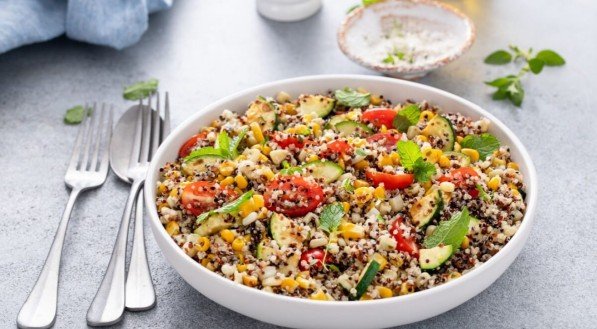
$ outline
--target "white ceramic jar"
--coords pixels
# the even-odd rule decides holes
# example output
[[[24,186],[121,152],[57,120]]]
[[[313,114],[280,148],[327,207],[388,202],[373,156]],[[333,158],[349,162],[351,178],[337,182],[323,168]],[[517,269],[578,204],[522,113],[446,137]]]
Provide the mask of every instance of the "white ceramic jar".
[[[321,8],[322,2],[321,0],[257,0],[257,9],[259,13],[265,17],[276,21],[289,22],[303,20],[313,15]]]

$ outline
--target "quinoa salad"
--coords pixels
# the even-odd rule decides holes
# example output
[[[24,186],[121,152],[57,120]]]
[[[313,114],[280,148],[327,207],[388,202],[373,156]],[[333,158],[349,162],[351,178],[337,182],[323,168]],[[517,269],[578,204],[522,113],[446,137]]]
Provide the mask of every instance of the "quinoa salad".
[[[273,97],[258,97],[244,109],[225,110],[208,127],[197,127],[197,133],[181,146],[177,160],[164,164],[157,186],[156,204],[163,227],[185,253],[209,270],[237,283],[272,293],[316,300],[349,301],[378,299],[404,295],[431,288],[456,279],[486,262],[506,245],[522,223],[526,207],[523,178],[517,163],[511,159],[509,148],[488,132],[491,122],[485,118],[477,120],[421,100],[409,100],[396,104],[384,96],[366,90],[345,88],[317,94],[290,95],[282,91]]]

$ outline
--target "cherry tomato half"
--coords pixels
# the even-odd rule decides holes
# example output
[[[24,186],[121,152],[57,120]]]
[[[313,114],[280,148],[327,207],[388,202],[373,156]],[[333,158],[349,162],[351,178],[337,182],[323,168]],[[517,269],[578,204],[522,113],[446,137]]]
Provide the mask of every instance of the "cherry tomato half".
[[[440,177],[437,179],[441,182],[451,182],[455,184],[455,185],[459,187],[465,184],[467,179],[471,177],[475,177],[479,176],[477,172],[472,168],[470,167],[463,167],[451,170],[449,174]]]
[[[396,115],[396,111],[392,109],[388,108],[372,108],[374,109],[369,109],[364,112],[362,116],[362,120],[366,122],[370,122],[377,127],[384,125],[388,128],[393,127],[393,120]]]
[[[323,269],[323,263],[324,257],[326,257],[326,263],[329,263],[331,259],[330,255],[325,256],[325,252],[322,248],[312,248],[302,253],[299,264],[299,269],[302,271],[307,271],[312,268],[319,270]]]
[[[322,152],[320,156],[325,157],[332,155],[333,154],[347,154],[351,152],[353,148],[345,141],[337,140],[327,144],[327,148],[326,151]]]
[[[183,158],[189,155],[200,139],[201,141],[207,137],[207,132],[201,132],[201,133],[194,135],[184,143],[181,147],[179,151],[179,157]]]
[[[394,238],[397,242],[396,250],[408,253],[409,254],[414,257],[418,256],[419,248],[416,242],[414,234],[411,234],[405,238],[404,231],[401,227],[401,225],[404,221],[402,217],[398,216],[394,222],[390,226],[389,232]],[[414,233],[414,228],[410,231]]]
[[[391,174],[379,172],[371,171],[367,171],[366,174],[367,179],[371,181],[376,187],[382,183],[384,184],[384,188],[388,190],[403,189],[411,185],[414,181],[414,174]]]
[[[381,143],[386,149],[390,150],[396,148],[396,146],[397,142],[401,139],[402,135],[402,133],[391,133],[387,132],[389,133],[378,133],[371,136],[366,139],[370,143],[378,142],[383,141],[383,143]]]
[[[275,212],[279,212],[287,216],[292,217],[302,216],[316,209],[319,204],[324,200],[324,193],[322,189],[318,184],[307,182],[304,178],[296,176],[283,176],[273,180],[266,188],[266,192],[264,193],[265,205],[268,209]]]
[[[273,140],[277,143],[280,147],[285,149],[290,147],[293,144],[296,149],[300,149],[303,148],[305,144],[305,140],[304,139],[291,136],[286,137],[274,136]]]
[[[233,199],[237,196],[236,192],[230,188],[226,188],[216,187],[215,182],[203,181],[200,181],[189,184],[184,189],[181,198],[181,202],[184,209],[193,215],[197,216],[203,213],[203,212],[211,210],[217,207],[216,199],[222,199],[226,202]]]

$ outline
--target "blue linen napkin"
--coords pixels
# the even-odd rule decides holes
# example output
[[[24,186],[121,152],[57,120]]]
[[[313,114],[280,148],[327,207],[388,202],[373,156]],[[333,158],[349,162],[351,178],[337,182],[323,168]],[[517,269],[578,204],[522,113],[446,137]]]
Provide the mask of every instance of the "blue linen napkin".
[[[109,46],[118,49],[122,49],[136,43],[148,27],[148,15],[154,12],[170,8],[173,0],[48,0],[0,0],[0,53],[28,44],[49,40],[65,33],[69,38],[94,44]]]

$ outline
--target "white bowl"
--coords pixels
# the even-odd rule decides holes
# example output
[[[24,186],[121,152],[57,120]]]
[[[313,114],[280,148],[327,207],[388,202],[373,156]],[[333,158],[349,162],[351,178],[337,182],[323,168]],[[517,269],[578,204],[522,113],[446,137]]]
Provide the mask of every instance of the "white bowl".
[[[441,90],[413,82],[380,77],[353,75],[324,75],[296,78],[274,82],[245,90],[224,98],[199,111],[176,128],[160,147],[150,166],[145,187],[145,198],[154,237],[167,260],[188,283],[208,298],[232,310],[259,320],[287,327],[316,328],[380,328],[406,324],[436,316],[461,304],[478,294],[495,281],[508,267],[518,255],[525,243],[530,232],[537,202],[537,178],[534,166],[526,150],[517,137],[502,123],[489,113],[473,103]],[[528,206],[524,219],[518,231],[502,250],[481,266],[457,279],[430,289],[403,296],[379,300],[350,302],[332,301],[316,301],[278,295],[247,287],[224,278],[208,270],[185,254],[174,242],[160,223],[155,205],[156,183],[159,178],[159,168],[169,161],[175,160],[180,146],[202,127],[207,125],[225,109],[242,113],[257,95],[274,96],[280,91],[285,91],[296,97],[301,93],[315,93],[347,87],[360,87],[382,94],[393,101],[400,102],[407,99],[426,100],[441,107],[444,111],[457,112],[476,118],[485,117],[491,120],[490,132],[511,148],[512,157],[518,162],[528,188],[526,199]]]
[[[473,22],[466,16],[452,6],[437,1],[425,0],[388,0],[356,9],[347,16],[341,25],[338,32],[338,43],[342,52],[353,61],[365,67],[390,76],[405,79],[414,79],[422,77],[431,71],[455,60],[471,47],[476,35]],[[403,49],[403,60],[397,60],[393,63],[383,63],[383,59],[398,43],[402,47],[415,46],[416,51]],[[423,59],[420,55],[421,60],[410,63],[406,60],[408,53],[416,53],[420,51],[426,53],[430,57]],[[386,38],[385,35],[393,35],[395,39]],[[415,43],[418,38],[419,44]]]

